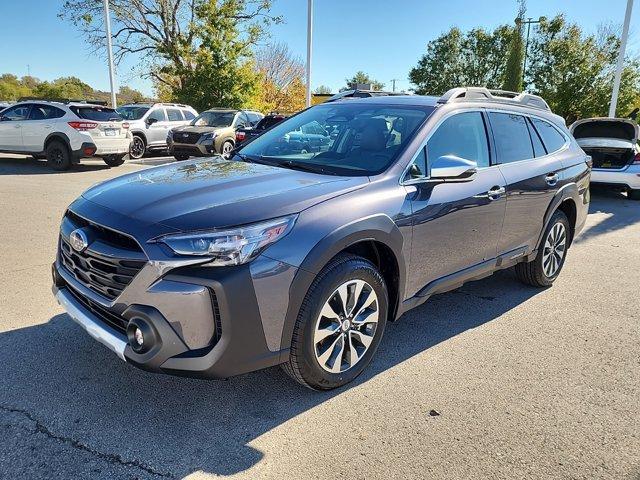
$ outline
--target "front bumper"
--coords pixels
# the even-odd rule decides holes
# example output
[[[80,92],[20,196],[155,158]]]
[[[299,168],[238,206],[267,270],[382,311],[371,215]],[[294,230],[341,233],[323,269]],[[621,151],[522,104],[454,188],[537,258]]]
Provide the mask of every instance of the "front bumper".
[[[168,143],[170,156],[171,155],[207,156],[216,153],[215,142],[213,139],[201,140],[194,144],[189,144],[179,143],[172,141]]]
[[[591,183],[597,185],[616,186],[623,189],[640,189],[640,165],[632,165],[622,170],[591,169]]]

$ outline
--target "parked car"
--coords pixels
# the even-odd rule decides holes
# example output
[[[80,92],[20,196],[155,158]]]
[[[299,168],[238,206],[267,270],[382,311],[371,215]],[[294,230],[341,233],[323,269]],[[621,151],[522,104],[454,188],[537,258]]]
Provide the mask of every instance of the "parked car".
[[[406,96],[406,93],[395,92],[381,91],[362,89],[350,89],[338,93],[334,95],[327,99],[325,103],[343,99],[354,98],[364,98],[384,96]]]
[[[37,158],[46,158],[49,165],[56,170],[67,170],[74,164],[80,163],[80,158],[101,157],[107,165],[114,167],[122,164],[131,142],[129,126],[115,110],[97,103],[38,100],[22,101],[0,112],[0,152],[32,155]]]
[[[416,96],[366,98],[318,105],[286,119],[225,159],[219,157],[168,165],[130,174],[92,187],[70,205],[62,221],[58,255],[53,267],[55,296],[75,321],[124,360],[149,371],[208,378],[225,377],[280,364],[296,381],[315,389],[331,389],[350,382],[361,373],[373,358],[387,324],[432,296],[513,265],[519,280],[537,287],[550,287],[562,270],[569,246],[586,221],[589,199],[589,159],[569,133],[562,118],[552,113],[543,99],[528,94],[498,96],[483,88],[454,89],[440,98]],[[281,142],[293,133],[315,124],[342,126],[327,150],[280,153]]]
[[[166,141],[168,133],[172,128],[188,124],[198,115],[197,111],[188,105],[173,103],[135,103],[121,106],[117,109],[121,116],[130,123],[130,129],[133,137],[129,154],[132,159],[140,159],[150,150],[166,150],[168,146]]]
[[[172,129],[169,133],[167,139],[170,154],[180,161],[185,160],[192,156],[205,156],[215,154],[225,154],[229,152],[235,147],[237,129],[253,127],[264,117],[261,113],[248,110],[224,109],[210,109],[202,113],[188,125]]]
[[[4,102],[0,102],[0,113],[5,109],[12,105],[10,104],[12,103]]]
[[[250,141],[259,136],[270,128],[284,120],[287,116],[280,114],[274,114],[272,113],[265,116],[254,126],[243,127],[236,130],[236,135],[235,146],[237,147]]]
[[[625,191],[630,199],[640,200],[640,149],[638,145],[638,126],[636,122],[630,119],[618,118],[590,118],[577,121],[571,125],[570,130],[578,143],[587,154],[591,156],[593,164],[591,183],[596,186],[603,186]]]

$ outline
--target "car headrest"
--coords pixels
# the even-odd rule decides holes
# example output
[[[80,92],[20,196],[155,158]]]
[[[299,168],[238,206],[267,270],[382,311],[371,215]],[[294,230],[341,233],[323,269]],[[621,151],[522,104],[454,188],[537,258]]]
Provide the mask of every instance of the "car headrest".
[[[380,151],[384,149],[386,145],[388,134],[388,128],[387,123],[384,119],[378,118],[373,118],[366,122],[361,132],[361,140],[360,145],[361,149],[371,151]]]

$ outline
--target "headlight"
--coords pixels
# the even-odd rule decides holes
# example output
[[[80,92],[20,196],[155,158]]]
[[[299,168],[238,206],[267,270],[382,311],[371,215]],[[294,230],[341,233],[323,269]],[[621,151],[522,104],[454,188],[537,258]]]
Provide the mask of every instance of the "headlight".
[[[268,246],[274,243],[289,233],[295,222],[297,215],[289,216],[232,229],[224,230],[203,231],[197,232],[164,236],[156,240],[165,244],[177,254],[191,256],[212,257],[210,265],[219,266],[240,265],[253,259]]]
[[[201,136],[201,140],[212,140],[215,136],[215,132],[208,132],[210,133],[205,133]]]

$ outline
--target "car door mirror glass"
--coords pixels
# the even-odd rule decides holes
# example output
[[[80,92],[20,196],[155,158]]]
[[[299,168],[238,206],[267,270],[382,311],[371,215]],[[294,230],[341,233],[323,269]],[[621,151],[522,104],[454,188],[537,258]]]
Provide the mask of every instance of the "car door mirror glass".
[[[462,158],[452,155],[444,155],[436,159],[431,167],[430,178],[448,181],[467,181],[472,179],[477,172],[478,166],[475,161]]]
[[[151,117],[146,120],[147,125],[151,125],[158,122],[158,119],[156,118]]]

